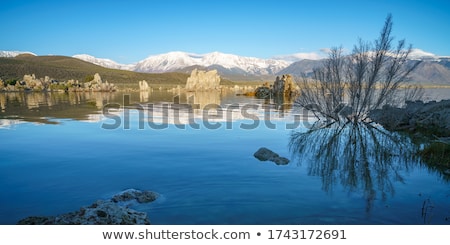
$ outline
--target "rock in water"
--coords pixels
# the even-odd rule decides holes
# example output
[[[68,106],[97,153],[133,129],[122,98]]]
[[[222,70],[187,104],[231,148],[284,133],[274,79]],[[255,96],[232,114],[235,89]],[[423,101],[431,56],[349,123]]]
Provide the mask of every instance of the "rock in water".
[[[158,194],[154,192],[150,191],[144,191],[133,189],[129,189],[125,190],[120,193],[115,195],[110,199],[114,202],[125,202],[135,200],[139,203],[148,203],[153,201],[157,199],[158,198]]]
[[[132,225],[137,224],[146,225],[150,224],[149,218],[145,212],[139,212],[119,205],[111,201],[99,200],[89,206],[80,208],[80,210],[73,212],[56,216],[44,217],[29,217],[19,221],[18,225]]]
[[[284,157],[277,157],[271,160],[277,165],[287,165],[289,163],[289,159],[288,159]]]
[[[259,150],[254,153],[254,157],[261,161],[266,161],[275,158],[280,156],[269,149],[264,147],[261,147]]]
[[[295,92],[294,84],[292,76],[288,74],[284,74],[281,79],[277,76],[273,86],[273,91],[274,93],[278,93],[291,94]]]
[[[270,88],[266,87],[258,87],[255,91],[255,95],[256,97],[261,99],[268,98],[270,97],[271,93],[271,92]]]
[[[149,225],[150,223],[147,213],[134,210],[129,208],[127,204],[134,201],[138,203],[148,203],[155,200],[160,196],[156,193],[151,191],[144,191],[133,189],[128,189],[115,195],[109,200],[99,200],[89,206],[81,208],[77,211],[56,216],[33,216],[23,219],[18,222],[19,225],[131,225],[136,224]]]
[[[276,153],[267,148],[263,147],[259,148],[254,154],[254,157],[261,161],[271,161],[278,165],[286,165],[289,163],[289,159],[285,158],[286,157],[281,157]]]

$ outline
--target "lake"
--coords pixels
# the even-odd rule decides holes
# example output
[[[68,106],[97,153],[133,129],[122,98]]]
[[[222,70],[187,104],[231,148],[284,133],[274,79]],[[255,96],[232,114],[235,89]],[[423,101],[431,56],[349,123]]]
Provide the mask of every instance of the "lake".
[[[153,203],[132,206],[137,210],[147,212],[152,224],[346,224],[450,224],[450,177],[437,169],[426,165],[411,153],[417,146],[407,136],[369,128],[332,128],[305,134],[314,120],[312,114],[298,109],[282,99],[274,98],[263,100],[222,92],[175,93],[164,91],[151,92],[75,93],[0,93],[0,224],[14,224],[25,217],[55,215],[75,211],[100,199],[106,199],[123,190],[130,188],[155,191],[161,196]],[[261,147],[265,147],[290,160],[289,164],[278,165],[270,161],[260,161],[252,155]],[[450,89],[426,90],[427,99],[441,99],[450,97]]]

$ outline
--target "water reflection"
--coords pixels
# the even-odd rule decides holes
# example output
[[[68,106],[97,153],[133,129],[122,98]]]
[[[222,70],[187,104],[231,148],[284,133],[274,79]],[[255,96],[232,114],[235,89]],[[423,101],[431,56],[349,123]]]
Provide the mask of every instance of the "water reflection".
[[[378,198],[384,199],[395,194],[394,182],[404,182],[404,174],[419,162],[415,156],[416,146],[405,136],[387,131],[382,128],[363,123],[349,123],[328,127],[313,128],[305,132],[293,132],[290,139],[290,150],[300,163],[305,161],[309,162],[308,175],[321,177],[323,191],[332,192],[334,187],[340,183],[348,192],[356,192],[361,191],[366,201],[366,211],[369,212],[373,206],[374,201]]]
[[[188,104],[197,105],[199,105],[195,107],[204,108],[210,105],[221,105],[221,93],[218,91],[207,91],[209,92],[203,91],[197,91],[195,92],[186,92],[186,95]]]
[[[78,120],[99,120],[98,117],[92,116],[98,113],[104,105],[117,99],[116,93],[102,93],[98,92],[88,93],[26,93],[18,92],[16,93],[0,93],[0,120],[2,120],[2,125],[13,125],[15,121],[19,120],[33,122],[52,124],[57,123],[51,118],[68,118]]]
[[[293,105],[294,99],[294,97],[286,94],[274,94],[273,97],[273,102],[275,105],[277,110],[284,112],[289,111],[291,110]]]

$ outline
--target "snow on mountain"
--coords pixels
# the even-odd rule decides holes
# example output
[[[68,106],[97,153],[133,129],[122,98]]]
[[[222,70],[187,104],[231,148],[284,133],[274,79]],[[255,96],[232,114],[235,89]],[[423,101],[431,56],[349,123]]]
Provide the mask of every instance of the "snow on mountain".
[[[273,57],[273,59],[282,60],[288,61],[295,62],[303,60],[318,60],[323,59],[327,57],[325,53],[323,52],[321,53],[312,52],[308,53],[297,53],[286,55],[281,55]]]
[[[75,55],[71,57],[75,58],[88,62],[104,67],[108,68],[126,70],[133,70],[135,65],[134,64],[130,64],[124,65],[126,64],[120,64],[112,60],[103,58],[97,58],[93,56],[85,54],[78,54],[80,55]]]
[[[162,72],[171,71],[184,68],[190,66],[200,64],[199,59],[202,57],[198,57],[193,54],[182,52],[170,52],[168,53],[151,56],[137,63],[134,69],[135,71],[144,72]]]
[[[440,57],[432,53],[426,52],[420,49],[412,49],[410,54],[409,55],[409,59],[416,60],[439,60],[440,58]]]
[[[205,54],[198,54],[182,52],[170,52],[168,53],[152,56],[151,56],[137,63],[134,70],[142,72],[166,72],[173,71],[187,67],[197,65],[206,67],[219,65],[227,69],[233,69],[237,68],[249,73],[261,75],[274,74],[288,66],[291,62],[281,60],[269,59],[263,59],[251,57],[245,57],[232,54],[226,54],[218,52],[214,52]]]
[[[147,58],[134,64],[121,64],[109,59],[102,58],[98,58],[85,54],[74,55],[73,57],[108,68],[127,70],[151,73],[159,73],[185,70],[193,66],[199,66],[212,69],[217,69],[224,74],[255,75],[273,75],[283,73],[295,73],[311,67],[317,64],[321,59],[326,58],[326,52],[321,50],[321,53],[299,53],[288,55],[277,56],[270,59],[264,59],[252,57],[247,57],[217,52],[202,54],[198,54],[179,51],[150,56]],[[450,57],[443,57],[418,49],[413,49],[409,57],[411,60],[438,61],[448,67]],[[16,51],[0,51],[0,57],[14,57],[20,54],[34,54],[30,52]]]
[[[35,56],[37,55],[31,52],[23,51],[0,51],[0,57],[6,57],[10,58],[15,57],[21,54],[30,54]]]

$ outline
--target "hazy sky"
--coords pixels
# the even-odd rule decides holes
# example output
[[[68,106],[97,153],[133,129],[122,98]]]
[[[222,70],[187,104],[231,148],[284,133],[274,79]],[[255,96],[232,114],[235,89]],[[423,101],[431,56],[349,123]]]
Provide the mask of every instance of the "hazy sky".
[[[54,54],[63,55],[88,54],[101,58],[109,58],[121,63],[133,63],[152,55],[173,51],[182,51],[201,54],[215,51],[262,58],[295,53],[319,53],[321,49],[341,45],[350,51],[359,38],[370,41],[376,38],[388,13],[392,13],[394,25],[393,34],[398,39],[403,38],[414,47],[442,56],[450,56],[450,1],[446,0],[439,1],[435,0],[419,1],[412,0],[398,1],[375,0],[371,1],[357,0],[343,0],[329,1],[321,0],[231,1],[211,1],[131,0],[87,1],[83,0],[69,1],[62,0],[53,1],[0,0],[0,50],[30,51],[40,55]]]

